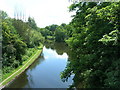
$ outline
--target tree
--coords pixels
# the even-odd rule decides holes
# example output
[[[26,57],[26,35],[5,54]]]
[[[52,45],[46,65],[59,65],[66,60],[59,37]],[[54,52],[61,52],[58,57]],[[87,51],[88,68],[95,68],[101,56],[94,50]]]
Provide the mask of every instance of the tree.
[[[0,19],[2,20],[3,18],[3,20],[7,18],[8,18],[8,16],[6,12],[0,10]]]
[[[24,22],[21,20],[19,20],[13,19],[7,16],[6,12],[2,11],[1,10],[2,14],[0,15],[0,19],[2,19],[1,26],[0,26],[2,29],[2,38],[0,35],[0,39],[2,39],[2,55],[3,61],[2,65],[3,69],[3,75],[6,75],[4,74],[9,73],[14,69],[21,65],[23,62],[24,61],[30,56],[34,53],[36,47],[37,47],[42,43],[44,42],[44,38],[41,34],[41,33],[29,26],[28,23]],[[24,57],[25,56],[27,57]]]
[[[36,30],[37,30],[37,26],[35,21],[34,18],[29,17],[28,20],[28,25],[32,28]]]
[[[60,27],[59,26],[55,32],[55,41],[58,42],[63,42],[65,38],[65,33],[63,32],[63,28]]]
[[[21,40],[15,29],[12,25],[12,19],[8,18],[4,18],[6,19],[3,19],[2,24],[2,38],[3,36],[2,45],[2,49],[3,65],[3,73],[7,73],[9,72],[14,68],[18,67],[20,63],[21,65],[22,63],[22,59],[21,59],[23,54],[25,53],[26,44]]]
[[[74,77],[73,79],[74,81],[73,86],[78,87],[80,88],[82,85],[82,88],[96,88],[101,87],[99,88],[106,87],[119,88],[120,81],[119,75],[120,71],[119,70],[120,66],[118,65],[120,62],[120,58],[118,54],[119,52],[120,44],[119,39],[120,39],[119,35],[120,27],[120,21],[119,23],[120,18],[118,16],[120,15],[119,10],[120,12],[120,2],[116,3],[99,3],[101,4],[91,2],[87,3],[85,2],[80,3],[82,2],[78,3],[75,3],[70,6],[70,11],[75,10],[76,10],[76,14],[72,20],[71,25],[73,26],[72,35],[66,42],[67,42],[72,51],[72,56],[69,58],[73,59],[69,61],[67,66],[65,70],[62,73],[61,77],[63,81],[66,81],[71,74],[74,73]]]

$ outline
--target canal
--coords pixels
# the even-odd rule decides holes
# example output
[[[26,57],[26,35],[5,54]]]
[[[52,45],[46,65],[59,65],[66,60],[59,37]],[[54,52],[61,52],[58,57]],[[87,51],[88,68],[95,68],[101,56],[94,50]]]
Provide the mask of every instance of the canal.
[[[69,78],[67,82],[62,82],[61,78],[60,77],[60,73],[65,69],[68,59],[68,53],[67,55],[68,50],[67,46],[63,43],[56,43],[53,45],[48,45],[44,46],[43,51],[39,58],[24,72],[19,76],[12,82],[6,87],[11,88],[68,88],[72,83],[72,77]]]

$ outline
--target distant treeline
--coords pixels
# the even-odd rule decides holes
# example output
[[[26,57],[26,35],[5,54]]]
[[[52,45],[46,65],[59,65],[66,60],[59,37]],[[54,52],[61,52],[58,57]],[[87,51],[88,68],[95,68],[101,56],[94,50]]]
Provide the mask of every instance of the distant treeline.
[[[49,26],[47,26],[44,28],[39,28],[40,33],[44,36],[46,40],[51,40],[57,42],[65,42],[65,40],[67,40],[71,35],[72,37],[72,29],[71,25],[68,25],[64,23],[60,24],[62,25],[58,25],[54,24]]]

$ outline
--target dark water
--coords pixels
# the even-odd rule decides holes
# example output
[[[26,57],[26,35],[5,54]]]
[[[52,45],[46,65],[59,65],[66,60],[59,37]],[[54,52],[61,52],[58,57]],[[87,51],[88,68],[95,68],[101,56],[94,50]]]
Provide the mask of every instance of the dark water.
[[[23,73],[11,83],[8,87],[11,88],[65,88],[70,87],[68,86],[72,84],[72,77],[68,79],[68,82],[62,82],[62,80],[60,78],[60,73],[65,69],[67,62],[68,58],[67,51],[68,53],[68,49],[64,43],[56,43],[53,45],[48,45],[44,46],[43,51],[39,58]]]

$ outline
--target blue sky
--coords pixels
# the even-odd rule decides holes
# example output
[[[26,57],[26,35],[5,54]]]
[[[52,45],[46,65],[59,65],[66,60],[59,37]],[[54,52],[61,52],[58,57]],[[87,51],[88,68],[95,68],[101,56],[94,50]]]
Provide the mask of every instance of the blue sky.
[[[73,12],[70,13],[68,8],[70,5],[72,3],[68,1],[70,0],[0,0],[0,9],[6,11],[10,17],[14,17],[14,12],[17,11],[23,12],[27,19],[28,16],[34,17],[34,18],[36,22],[39,27],[44,27],[52,24],[56,24],[60,25],[62,23],[69,23],[71,20],[72,19],[71,16],[72,15],[75,13]]]

